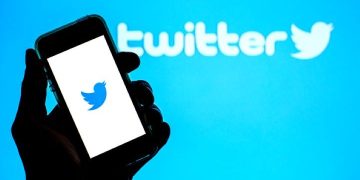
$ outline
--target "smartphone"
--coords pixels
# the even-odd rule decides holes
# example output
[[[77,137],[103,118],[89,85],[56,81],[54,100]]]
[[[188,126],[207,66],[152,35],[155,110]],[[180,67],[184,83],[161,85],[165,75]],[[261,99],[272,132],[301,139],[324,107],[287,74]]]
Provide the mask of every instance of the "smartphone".
[[[117,52],[105,22],[99,15],[89,15],[74,22],[54,30],[39,37],[36,42],[35,48],[40,58],[44,63],[44,68],[51,88],[54,93],[60,107],[66,110],[71,118],[71,124],[76,135],[73,140],[81,154],[85,154],[86,158],[90,160],[103,160],[107,161],[116,159],[126,163],[132,163],[151,154],[156,151],[155,147],[151,147],[151,133],[146,122],[139,112],[140,106],[129,90],[130,88],[130,81],[126,73],[122,72],[120,67],[117,66],[114,58]]]

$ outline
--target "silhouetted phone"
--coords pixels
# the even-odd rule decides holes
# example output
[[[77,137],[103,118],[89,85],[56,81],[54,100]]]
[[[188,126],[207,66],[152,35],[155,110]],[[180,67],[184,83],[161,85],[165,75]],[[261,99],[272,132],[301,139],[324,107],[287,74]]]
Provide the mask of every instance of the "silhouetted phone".
[[[41,36],[37,40],[36,45],[36,49],[42,61],[44,61],[45,71],[51,87],[61,108],[66,109],[68,113],[71,117],[73,126],[77,136],[73,139],[80,150],[90,161],[115,160],[125,163],[131,163],[147,156],[154,152],[156,149],[150,146],[151,138],[151,133],[146,123],[139,113],[139,105],[129,91],[130,88],[128,76],[117,65],[114,58],[117,52],[104,21],[100,16],[94,15],[90,15]]]

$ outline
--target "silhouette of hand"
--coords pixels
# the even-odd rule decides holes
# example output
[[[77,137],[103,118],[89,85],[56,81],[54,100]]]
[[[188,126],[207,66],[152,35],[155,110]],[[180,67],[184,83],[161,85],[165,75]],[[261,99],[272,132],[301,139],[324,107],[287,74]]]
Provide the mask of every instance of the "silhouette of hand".
[[[24,79],[22,83],[21,96],[17,114],[12,127],[12,134],[18,148],[25,170],[27,180],[38,179],[54,180],[59,179],[63,180],[80,179],[100,179],[104,180],[113,179],[132,179],[136,172],[154,156],[158,153],[156,152],[148,158],[130,165],[116,164],[112,163],[106,164],[101,164],[98,169],[92,170],[88,168],[84,168],[84,156],[78,153],[76,146],[72,141],[71,134],[64,118],[69,118],[69,115],[63,111],[60,107],[56,106],[48,116],[45,105],[47,83],[45,74],[41,62],[33,49],[26,50],[26,67]],[[142,115],[146,116],[151,126],[155,140],[154,145],[160,149],[167,141],[170,134],[170,126],[165,122],[163,122],[160,111],[154,104],[154,99],[151,88],[147,82],[143,81],[133,81],[131,90],[136,96],[142,107]],[[137,68],[140,63],[138,56],[132,53],[123,52],[117,54],[116,62],[124,71],[128,73]]]

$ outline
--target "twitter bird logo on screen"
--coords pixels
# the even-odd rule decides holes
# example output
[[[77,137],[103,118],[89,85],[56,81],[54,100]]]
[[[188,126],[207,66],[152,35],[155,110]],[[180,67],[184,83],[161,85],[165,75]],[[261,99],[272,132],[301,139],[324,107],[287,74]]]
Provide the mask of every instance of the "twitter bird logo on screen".
[[[84,99],[90,105],[94,105],[88,111],[97,109],[102,106],[105,101],[106,97],[106,85],[105,80],[104,82],[100,82],[95,84],[93,90],[94,88],[94,92],[90,93],[82,92],[81,93]]]
[[[299,59],[305,60],[314,58],[318,56],[325,50],[329,43],[331,33],[334,28],[332,24],[327,24],[323,22],[317,22],[311,27],[311,32],[307,32],[299,28],[295,25],[293,24],[291,27],[292,35],[291,37],[295,44],[295,46],[299,52],[292,54],[292,57]]]

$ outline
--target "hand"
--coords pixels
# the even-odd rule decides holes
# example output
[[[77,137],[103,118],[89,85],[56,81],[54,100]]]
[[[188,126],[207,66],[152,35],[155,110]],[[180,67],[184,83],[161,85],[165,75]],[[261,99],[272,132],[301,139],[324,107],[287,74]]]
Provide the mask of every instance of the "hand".
[[[20,154],[25,170],[27,180],[38,179],[56,180],[57,179],[65,180],[76,179],[100,179],[104,180],[113,179],[131,179],[139,169],[151,159],[157,152],[153,154],[148,158],[128,166],[114,163],[104,164],[103,168],[99,169],[95,173],[84,167],[84,162],[83,155],[79,154],[75,144],[72,141],[71,135],[64,120],[68,115],[60,107],[56,106],[48,116],[45,105],[47,82],[43,67],[34,50],[29,48],[26,52],[26,69],[21,91],[21,96],[17,114],[12,127],[12,133]],[[170,126],[165,122],[163,122],[160,111],[154,104],[154,99],[151,88],[147,82],[143,81],[133,81],[131,89],[140,103],[142,108],[141,112],[149,121],[155,141],[154,144],[159,150],[166,143],[170,134]],[[117,53],[116,62],[121,69],[128,73],[137,68],[140,63],[138,56],[132,53],[124,53]]]

